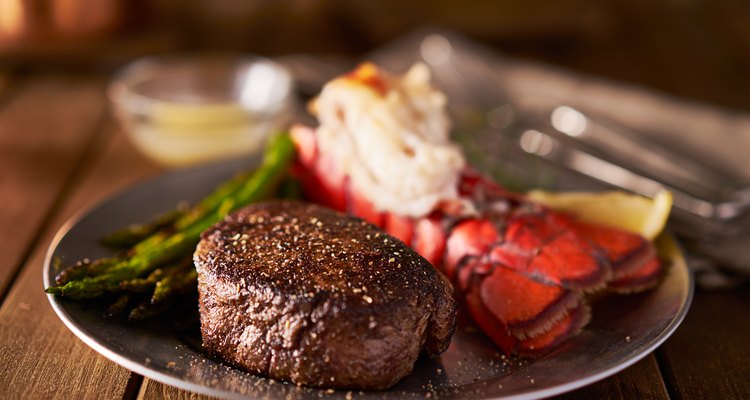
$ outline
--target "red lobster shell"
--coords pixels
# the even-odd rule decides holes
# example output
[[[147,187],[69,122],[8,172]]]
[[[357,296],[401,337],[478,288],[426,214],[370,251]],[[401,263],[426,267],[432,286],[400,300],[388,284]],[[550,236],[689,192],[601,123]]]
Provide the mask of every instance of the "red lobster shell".
[[[462,198],[471,200],[480,212],[478,217],[457,217],[450,212],[450,205],[443,206],[423,218],[412,218],[376,210],[372,203],[355,191],[331,157],[321,153],[316,141],[314,129],[298,125],[290,132],[299,152],[295,172],[302,184],[304,195],[310,200],[340,211],[349,212],[377,225],[413,248],[444,273],[454,284],[457,296],[466,306],[478,326],[505,352],[531,355],[544,353],[580,331],[590,320],[590,310],[583,293],[604,289],[624,293],[641,291],[656,286],[664,270],[652,244],[641,236],[613,228],[584,223],[529,201],[520,194],[508,192],[487,178],[472,171],[465,171],[461,178],[459,192]]]

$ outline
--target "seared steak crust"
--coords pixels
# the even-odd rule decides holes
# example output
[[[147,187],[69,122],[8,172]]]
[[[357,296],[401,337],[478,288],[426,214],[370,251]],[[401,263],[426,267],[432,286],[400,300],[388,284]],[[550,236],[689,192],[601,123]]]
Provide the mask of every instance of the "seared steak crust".
[[[393,385],[410,372],[421,350],[435,356],[447,348],[455,328],[456,305],[452,297],[450,284],[432,265],[401,242],[361,219],[344,215],[319,206],[291,201],[274,201],[251,205],[234,213],[204,233],[194,256],[199,279],[201,327],[204,349],[250,372],[307,386],[356,389],[381,389]]]

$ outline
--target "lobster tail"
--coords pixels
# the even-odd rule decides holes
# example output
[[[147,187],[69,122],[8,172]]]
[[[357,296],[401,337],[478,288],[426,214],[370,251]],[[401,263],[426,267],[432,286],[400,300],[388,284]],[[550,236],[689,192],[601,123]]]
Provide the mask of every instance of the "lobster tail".
[[[590,320],[590,309],[583,294],[604,288],[619,293],[631,293],[647,289],[657,284],[664,270],[652,243],[637,235],[617,229],[582,222],[569,215],[555,212],[527,200],[521,195],[507,191],[492,181],[472,170],[464,171],[458,184],[459,200],[441,204],[428,215],[416,218],[379,210],[351,184],[349,177],[317,147],[314,129],[295,125],[291,133],[298,150],[296,173],[308,199],[335,209],[356,215],[380,227],[409,245],[441,271],[454,283],[459,300],[463,300],[474,321],[504,352],[531,355],[547,352],[581,330]],[[468,212],[461,207],[468,203],[472,208]]]

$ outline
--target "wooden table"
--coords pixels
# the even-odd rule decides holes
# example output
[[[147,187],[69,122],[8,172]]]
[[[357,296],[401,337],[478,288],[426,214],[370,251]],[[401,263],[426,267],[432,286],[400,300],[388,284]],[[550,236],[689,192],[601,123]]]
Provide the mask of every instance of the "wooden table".
[[[47,247],[58,228],[74,213],[139,180],[160,173],[160,168],[139,154],[110,117],[104,95],[104,79],[60,76],[35,76],[0,80],[0,302],[0,398],[62,398],[66,399],[151,398],[198,398],[202,397],[134,374],[101,356],[78,340],[55,315],[42,289],[42,264]],[[567,399],[733,399],[750,398],[750,289],[744,287],[725,291],[697,292],[691,311],[675,335],[653,354],[618,375],[561,397]]]

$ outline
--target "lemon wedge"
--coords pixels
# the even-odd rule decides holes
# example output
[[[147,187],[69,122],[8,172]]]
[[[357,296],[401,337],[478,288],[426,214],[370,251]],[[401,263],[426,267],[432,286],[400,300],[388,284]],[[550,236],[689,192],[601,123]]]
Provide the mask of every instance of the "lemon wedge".
[[[667,221],[672,203],[672,194],[667,191],[661,191],[652,199],[645,197],[614,191],[597,193],[589,192],[561,192],[555,193],[536,190],[528,193],[530,199],[546,205],[555,210],[567,212],[575,215],[584,221],[611,226],[637,233],[650,240],[654,239],[663,229]]]

